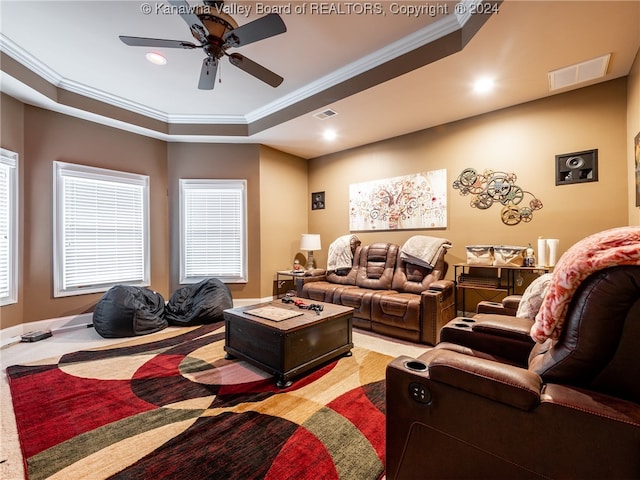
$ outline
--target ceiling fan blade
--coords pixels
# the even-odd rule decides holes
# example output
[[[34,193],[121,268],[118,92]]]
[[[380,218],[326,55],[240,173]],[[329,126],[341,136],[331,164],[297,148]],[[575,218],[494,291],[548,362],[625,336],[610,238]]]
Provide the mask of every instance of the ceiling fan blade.
[[[198,87],[198,89],[205,90],[212,90],[215,84],[218,62],[215,57],[206,57],[203,61],[201,71]]]
[[[264,39],[286,32],[286,26],[280,16],[274,12],[244,25],[240,26],[229,32],[224,36],[225,45],[229,47],[237,47],[242,46]]]
[[[230,63],[253,76],[273,87],[277,87],[282,83],[284,79],[278,75],[244,56],[238,53],[229,54],[229,59]]]
[[[168,0],[170,4],[176,7],[179,14],[188,25],[193,35],[203,44],[207,42],[207,38],[209,34],[208,30],[206,28],[195,13],[193,13],[193,9],[186,0]]]
[[[119,36],[120,40],[127,45],[131,46],[154,47],[174,48],[193,49],[197,48],[197,46],[191,42],[172,40],[149,38],[125,36]]]

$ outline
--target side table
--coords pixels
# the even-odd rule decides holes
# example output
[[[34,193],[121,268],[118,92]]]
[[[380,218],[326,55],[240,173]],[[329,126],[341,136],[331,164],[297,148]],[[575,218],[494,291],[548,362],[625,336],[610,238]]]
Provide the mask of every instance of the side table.
[[[287,290],[282,288],[286,284],[287,280],[292,280],[298,277],[304,276],[304,271],[297,272],[292,270],[283,270],[276,272],[276,298],[279,298],[285,295],[286,291]]]

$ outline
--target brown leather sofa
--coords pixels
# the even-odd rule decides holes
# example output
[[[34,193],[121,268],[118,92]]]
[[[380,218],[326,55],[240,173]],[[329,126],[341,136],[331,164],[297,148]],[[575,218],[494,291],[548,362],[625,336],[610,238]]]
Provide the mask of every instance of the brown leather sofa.
[[[640,342],[640,266],[616,266],[594,273],[582,282],[569,304],[562,333],[555,343],[550,340],[532,347],[526,363],[522,364],[502,348],[504,335],[486,343],[479,342],[473,347],[442,342],[418,358],[399,356],[387,367],[386,388],[387,433],[386,440],[387,479],[468,478],[516,478],[623,479],[640,478],[640,358],[637,353]]]
[[[442,251],[432,269],[406,262],[399,253],[399,246],[391,243],[376,243],[369,245],[359,245],[354,252],[352,268],[341,271],[332,271],[327,274],[308,276],[296,279],[297,295],[302,298],[348,306],[354,309],[353,326],[404,340],[436,345],[440,329],[454,317],[454,285],[452,281],[443,279],[447,266],[445,260],[446,248]]]

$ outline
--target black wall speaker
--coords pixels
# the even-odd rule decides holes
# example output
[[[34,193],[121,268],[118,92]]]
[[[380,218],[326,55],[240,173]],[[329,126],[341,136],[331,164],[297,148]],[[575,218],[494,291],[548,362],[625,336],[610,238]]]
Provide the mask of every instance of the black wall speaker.
[[[556,155],[556,185],[562,185],[598,181],[598,149],[559,155]]]
[[[312,193],[311,202],[311,206],[312,210],[324,209],[325,207],[325,193],[324,191],[322,192],[316,192]]]

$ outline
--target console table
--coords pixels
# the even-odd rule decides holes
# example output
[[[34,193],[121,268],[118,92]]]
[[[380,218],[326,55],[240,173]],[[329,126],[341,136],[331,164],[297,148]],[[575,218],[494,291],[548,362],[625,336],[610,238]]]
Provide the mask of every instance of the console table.
[[[503,293],[508,296],[516,293],[516,287],[520,287],[523,291],[530,282],[524,282],[520,285],[517,284],[517,280],[524,273],[532,273],[540,275],[553,271],[553,267],[533,266],[535,267],[511,266],[475,265],[471,265],[464,263],[454,264],[455,300],[455,307],[457,315],[460,297],[463,310],[465,306],[465,296],[467,288],[473,290],[481,295],[483,291],[495,294]]]

